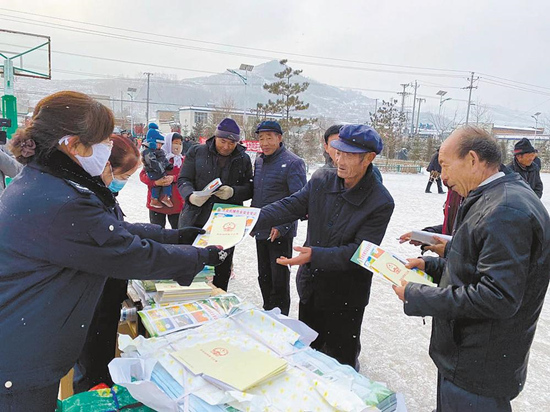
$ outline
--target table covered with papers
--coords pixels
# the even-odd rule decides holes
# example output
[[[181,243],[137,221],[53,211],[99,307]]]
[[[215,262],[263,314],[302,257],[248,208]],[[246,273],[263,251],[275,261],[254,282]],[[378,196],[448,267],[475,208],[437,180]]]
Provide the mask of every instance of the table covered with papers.
[[[224,300],[222,295],[212,303],[203,301],[203,306],[218,312],[219,316],[212,316],[195,327],[164,333],[148,339],[140,336],[134,339],[122,334],[118,341],[123,356],[113,360],[109,366],[114,382],[127,388],[134,398],[158,411],[392,411],[401,412],[406,410],[402,396],[393,392],[384,385],[359,374],[349,366],[343,366],[330,357],[308,347],[317,334],[301,322],[281,315],[275,311],[266,312],[231,295]]]

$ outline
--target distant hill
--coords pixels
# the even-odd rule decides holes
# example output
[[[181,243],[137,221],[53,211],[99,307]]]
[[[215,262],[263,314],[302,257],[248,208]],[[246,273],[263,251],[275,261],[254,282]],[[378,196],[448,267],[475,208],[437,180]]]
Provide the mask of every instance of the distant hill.
[[[209,104],[217,106],[232,99],[235,108],[242,109],[245,104],[245,88],[241,80],[235,75],[226,72],[208,76],[177,80],[155,75],[151,76],[150,89],[150,118],[154,117],[155,110],[176,110],[180,107],[189,105],[204,106]],[[20,111],[33,106],[44,96],[60,90],[75,90],[95,95],[108,96],[114,99],[110,105],[118,116],[121,112],[121,97],[124,115],[130,114],[130,98],[127,92],[129,86],[137,89],[134,98],[133,110],[135,121],[145,121],[145,115],[146,85],[145,78],[122,78],[59,80],[47,81],[17,77],[15,89],[19,102]],[[302,96],[304,101],[310,104],[309,110],[301,113],[313,117],[326,117],[335,121],[346,122],[365,122],[369,120],[369,112],[374,110],[376,101],[359,92],[340,88],[322,83],[304,76],[297,76],[296,81],[310,83],[310,87]],[[276,97],[263,90],[263,84],[275,81],[274,74],[282,69],[278,61],[274,60],[257,66],[249,74],[246,98],[248,108],[253,109],[258,102],[264,103]],[[516,126],[529,126],[532,122],[529,115],[498,106],[490,106],[488,115],[494,123]],[[421,122],[429,121],[430,114],[421,112]],[[458,115],[465,119],[465,113]]]

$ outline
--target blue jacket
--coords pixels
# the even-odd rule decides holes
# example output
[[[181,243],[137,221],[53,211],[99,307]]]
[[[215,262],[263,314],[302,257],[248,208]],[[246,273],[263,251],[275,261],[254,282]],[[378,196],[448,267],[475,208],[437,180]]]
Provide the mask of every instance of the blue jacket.
[[[376,178],[370,165],[364,177],[351,189],[345,190],[342,179],[338,177],[335,170],[325,169],[317,170],[303,189],[288,197],[264,207],[255,228],[261,230],[292,220],[308,217],[308,228],[305,246],[313,248],[311,262],[300,267],[298,273],[297,286],[301,301],[306,302],[313,298],[314,305],[321,309],[340,309],[366,306],[369,299],[372,273],[350,261],[352,256],[362,241],[366,240],[377,244],[381,243],[394,208],[394,202],[388,191]]]
[[[178,245],[178,231],[162,229],[157,225],[125,223],[116,216],[114,199],[110,208],[98,193],[78,183],[50,174],[45,166],[32,162],[17,176],[0,197],[0,321],[1,339],[0,362],[0,394],[43,387],[60,380],[72,367],[80,354],[95,308],[107,278],[132,279],[153,279],[176,278],[183,283],[190,284],[196,273],[202,270],[207,253],[190,246]],[[59,151],[58,160],[63,158],[76,165]],[[13,382],[10,390],[5,387],[6,381]],[[158,242],[175,244],[164,245]]]
[[[260,208],[281,199],[291,195],[304,187],[307,182],[305,163],[301,158],[288,150],[282,143],[281,147],[270,156],[261,155],[256,158],[254,172],[254,193],[251,206]],[[286,236],[292,237],[296,236],[297,222],[296,221],[276,226],[280,233],[281,237]],[[257,240],[266,240],[270,234],[270,228],[253,232]]]

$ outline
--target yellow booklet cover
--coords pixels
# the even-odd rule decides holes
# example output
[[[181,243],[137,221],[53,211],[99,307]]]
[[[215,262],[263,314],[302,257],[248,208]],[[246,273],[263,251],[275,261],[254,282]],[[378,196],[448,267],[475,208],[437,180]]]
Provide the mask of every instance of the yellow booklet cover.
[[[388,252],[384,252],[374,261],[370,265],[374,270],[380,273],[389,280],[396,285],[401,286],[401,281],[402,279],[408,282],[413,282],[431,286],[438,286],[418,273],[405,267],[403,263]]]
[[[240,242],[244,236],[246,224],[246,216],[217,216],[213,221],[211,232],[208,241],[208,245],[220,245],[225,249],[231,248]]]
[[[172,353],[172,356],[196,375],[202,374],[206,379],[210,378],[216,383],[221,383],[239,390],[244,391],[285,371],[287,366],[287,361],[270,354],[254,349],[245,351],[222,340],[216,340]]]

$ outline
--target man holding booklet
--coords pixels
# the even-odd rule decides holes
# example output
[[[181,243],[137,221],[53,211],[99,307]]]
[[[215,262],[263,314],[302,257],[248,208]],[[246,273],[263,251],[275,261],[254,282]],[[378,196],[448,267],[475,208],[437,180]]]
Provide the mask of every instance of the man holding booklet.
[[[320,334],[311,346],[358,370],[359,366],[360,338],[361,326],[365,307],[369,301],[372,273],[349,260],[364,239],[380,245],[394,208],[394,203],[390,194],[374,175],[372,162],[383,146],[380,136],[374,129],[365,125],[346,125],[341,128],[338,139],[330,143],[337,150],[336,169],[321,169],[315,172],[304,188],[288,197],[263,207],[255,230],[267,229],[280,224],[308,217],[307,238],[304,247],[293,247],[301,254],[293,258],[278,258],[277,263],[285,265],[299,265],[297,285],[300,298],[298,318]]]
[[[511,411],[510,401],[518,395],[525,385],[528,358],[530,349],[550,278],[550,219],[544,206],[519,175],[499,172],[501,154],[497,141],[481,128],[465,127],[457,130],[442,144],[439,155],[444,183],[465,198],[458,212],[454,233],[445,258],[425,257],[421,259],[409,259],[408,268],[417,267],[433,277],[439,287],[431,287],[403,280],[401,286],[394,286],[395,292],[404,303],[404,312],[410,316],[433,316],[430,354],[438,369],[437,411]]]
[[[234,120],[226,118],[218,125],[214,136],[207,140],[205,144],[192,146],[187,153],[178,178],[178,188],[185,202],[179,221],[179,227],[192,226],[202,227],[207,221],[211,213],[213,204],[220,203],[239,205],[252,197],[253,189],[251,160],[246,151],[245,147],[239,144],[240,138],[240,129]],[[215,274],[213,285],[227,291],[232,265],[234,247],[227,250],[227,257],[223,264],[215,268]]]

